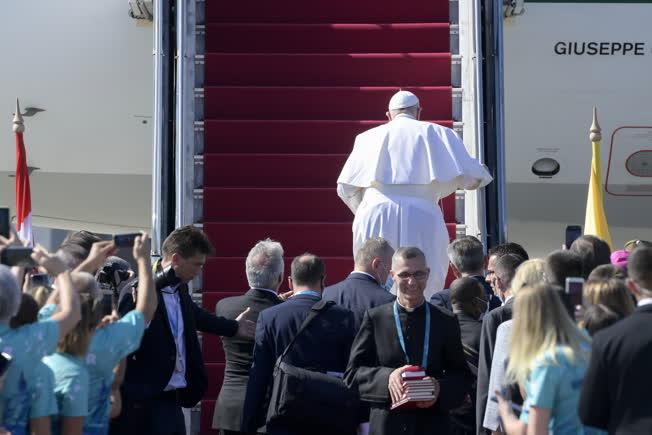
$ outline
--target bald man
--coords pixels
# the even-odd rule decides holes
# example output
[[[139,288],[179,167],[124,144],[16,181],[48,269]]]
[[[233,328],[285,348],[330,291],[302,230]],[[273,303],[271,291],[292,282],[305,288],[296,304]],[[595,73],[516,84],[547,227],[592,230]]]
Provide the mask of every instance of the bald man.
[[[399,91],[391,98],[386,115],[389,122],[362,133],[356,137],[354,147],[337,181],[337,193],[355,215],[353,226],[353,253],[357,252],[366,239],[382,236],[392,247],[417,246],[424,252],[431,271],[425,290],[425,297],[429,300],[432,294],[443,289],[448,266],[447,249],[449,237],[438,201],[459,189],[476,189],[489,183],[493,179],[482,164],[469,156],[463,143],[454,131],[436,124],[420,121],[421,106],[418,97],[409,91]]]

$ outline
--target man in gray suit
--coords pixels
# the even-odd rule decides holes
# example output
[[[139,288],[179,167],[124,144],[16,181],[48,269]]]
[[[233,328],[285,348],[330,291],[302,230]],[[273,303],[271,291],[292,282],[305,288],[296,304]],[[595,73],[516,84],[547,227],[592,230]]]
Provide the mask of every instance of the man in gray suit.
[[[222,299],[216,306],[216,315],[234,319],[244,310],[248,308],[256,314],[251,318],[255,322],[260,312],[281,302],[277,294],[279,288],[283,280],[284,266],[283,249],[280,243],[268,239],[259,242],[251,249],[246,260],[246,274],[250,288],[244,295]],[[240,434],[243,407],[249,374],[253,359],[254,340],[237,337],[223,337],[222,341],[226,360],[225,372],[223,385],[215,405],[212,427],[220,430],[221,435],[231,435]]]

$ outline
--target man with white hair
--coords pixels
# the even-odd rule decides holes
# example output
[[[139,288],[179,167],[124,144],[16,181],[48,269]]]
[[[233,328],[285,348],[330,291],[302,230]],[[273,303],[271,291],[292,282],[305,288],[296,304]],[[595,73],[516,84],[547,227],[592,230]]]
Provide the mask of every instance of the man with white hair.
[[[283,249],[280,243],[267,239],[257,243],[250,251],[246,259],[246,275],[250,289],[242,296],[231,297],[220,300],[216,306],[216,315],[231,319],[235,318],[246,309],[250,308],[255,314],[250,319],[255,322],[260,311],[278,304],[282,301],[277,294],[279,288],[283,280],[284,268]],[[226,363],[223,385],[215,405],[212,427],[220,430],[222,435],[230,435],[240,433],[242,414],[249,373],[253,360],[254,338],[230,337],[222,337],[222,341]]]
[[[366,239],[383,236],[393,247],[417,246],[425,253],[431,272],[425,291],[425,297],[429,300],[433,293],[443,288],[448,265],[446,250],[449,239],[442,213],[438,205],[438,201],[459,189],[476,189],[489,183],[492,179],[485,167],[469,155],[460,139],[453,130],[429,122],[419,121],[421,107],[418,98],[411,92],[399,91],[390,100],[387,115],[389,122],[362,133],[356,137],[354,147],[338,179],[338,194],[355,215],[353,226],[353,253],[357,252]]]

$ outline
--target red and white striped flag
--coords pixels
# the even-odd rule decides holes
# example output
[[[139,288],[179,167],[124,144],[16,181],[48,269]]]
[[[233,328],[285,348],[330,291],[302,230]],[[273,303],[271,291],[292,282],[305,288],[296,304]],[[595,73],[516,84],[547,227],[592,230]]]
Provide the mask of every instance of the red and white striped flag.
[[[13,128],[16,138],[16,228],[21,239],[33,246],[32,221],[31,195],[26,152],[23,139],[24,126],[19,104],[17,99],[16,106],[16,111],[13,122]]]

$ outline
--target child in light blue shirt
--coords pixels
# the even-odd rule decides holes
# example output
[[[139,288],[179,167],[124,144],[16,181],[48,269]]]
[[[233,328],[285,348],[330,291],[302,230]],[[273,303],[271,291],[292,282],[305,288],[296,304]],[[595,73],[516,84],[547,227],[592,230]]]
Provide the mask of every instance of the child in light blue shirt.
[[[132,353],[138,348],[145,329],[144,314],[137,310],[132,310],[119,320],[97,330],[93,339],[85,361],[89,374],[89,413],[84,422],[84,435],[104,435],[108,433],[110,409],[111,408],[110,399],[111,388],[114,381],[114,369],[124,357]]]
[[[89,386],[88,373],[82,358],[65,353],[58,353],[44,358],[44,363],[53,371],[55,382],[55,386],[54,391],[58,407],[58,415],[52,418],[52,434],[67,434],[70,432],[63,430],[64,419],[77,417],[84,418],[88,413],[88,390]]]
[[[150,322],[156,311],[158,302],[157,295],[154,288],[150,258],[150,238],[144,233],[135,239],[133,249],[133,256],[138,265],[138,283],[136,305],[135,309],[126,314],[122,319],[96,330],[88,353],[85,360],[90,375],[89,400],[89,413],[84,422],[84,435],[104,435],[108,433],[109,421],[111,406],[110,400],[111,390],[114,380],[114,369],[121,360],[138,349],[147,323]]]
[[[33,250],[32,258],[52,275],[57,277],[57,285],[60,290],[60,311],[47,320],[20,326],[12,329],[9,324],[10,320],[18,311],[21,300],[21,291],[14,276],[6,266],[0,264],[0,351],[10,355],[12,359],[6,375],[0,397],[3,408],[2,412],[4,428],[15,435],[26,434],[32,405],[32,394],[28,380],[39,363],[43,357],[54,352],[60,336],[70,331],[80,318],[79,306],[73,302],[74,294],[70,274],[60,259],[39,247]]]
[[[25,364],[23,368],[30,395],[30,407],[29,424],[30,432],[35,435],[49,434],[51,425],[50,416],[57,413],[57,407],[54,392],[54,377],[50,368],[41,361],[34,361],[34,364]],[[38,304],[31,295],[23,292],[19,311],[10,321],[10,325],[12,329],[16,329],[25,325],[36,323],[38,312]]]

